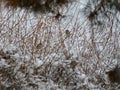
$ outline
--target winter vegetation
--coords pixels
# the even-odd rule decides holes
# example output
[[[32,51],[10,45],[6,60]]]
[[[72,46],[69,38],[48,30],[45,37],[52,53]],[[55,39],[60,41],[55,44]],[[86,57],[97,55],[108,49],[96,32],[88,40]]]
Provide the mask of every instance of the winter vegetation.
[[[119,82],[120,84],[120,69],[119,65],[120,55],[120,9],[120,5],[119,0],[80,0],[82,1],[77,0],[73,2],[72,0],[59,0],[44,0],[46,1],[39,0],[27,0],[29,3],[25,2],[26,0],[0,0],[0,90],[120,90]]]

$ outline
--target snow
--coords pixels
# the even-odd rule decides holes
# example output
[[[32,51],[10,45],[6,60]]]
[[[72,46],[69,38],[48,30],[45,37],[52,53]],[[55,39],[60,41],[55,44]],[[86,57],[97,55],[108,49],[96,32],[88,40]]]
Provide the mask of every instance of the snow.
[[[4,67],[4,65],[6,65],[5,59],[1,59],[0,63],[0,67]]]
[[[20,59],[20,55],[17,53],[13,54],[15,55],[11,55],[11,57],[16,59],[17,61],[19,57]]]
[[[36,58],[35,65],[37,67],[41,66],[43,63],[43,61],[38,58]]]
[[[0,26],[1,31],[0,34],[1,35],[0,39],[0,73],[0,85],[9,87],[13,85],[17,86],[17,85],[22,86],[23,90],[89,90],[87,89],[94,90],[105,90],[112,87],[110,87],[110,81],[109,83],[108,76],[104,73],[110,70],[110,68],[114,68],[117,63],[119,58],[113,58],[112,54],[114,53],[114,48],[119,47],[117,40],[114,40],[115,35],[116,35],[119,43],[119,26],[116,34],[114,29],[114,34],[107,43],[107,38],[109,35],[109,29],[103,31],[103,32],[99,33],[95,30],[95,42],[93,43],[91,43],[91,29],[88,22],[81,12],[85,8],[87,0],[82,0],[77,3],[73,3],[68,12],[62,13],[69,16],[65,18],[59,22],[50,14],[44,16],[40,15],[35,16],[31,13],[26,14],[24,10],[21,11],[18,9],[14,11],[13,15],[11,15],[12,11],[8,14],[6,9],[1,15],[4,16],[0,20],[0,24],[3,23],[2,27]],[[67,29],[70,31],[70,35],[68,38],[65,33]],[[40,42],[42,44],[40,48],[37,47]],[[102,84],[105,84],[105,87],[102,87]],[[114,41],[116,46],[113,47]],[[9,14],[11,16],[8,20]],[[74,66],[74,60],[76,63]],[[95,48],[94,44],[95,43],[96,47]],[[117,52],[119,52],[119,48],[118,50]],[[17,13],[20,12],[21,14]],[[67,11],[67,9],[64,10]]]

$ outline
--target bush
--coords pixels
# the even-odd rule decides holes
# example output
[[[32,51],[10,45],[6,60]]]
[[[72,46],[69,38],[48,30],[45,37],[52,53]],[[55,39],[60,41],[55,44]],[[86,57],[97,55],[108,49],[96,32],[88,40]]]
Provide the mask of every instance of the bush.
[[[27,10],[29,10],[35,12],[39,12],[43,13],[48,12],[54,12],[58,7],[62,7],[62,6],[67,4],[73,1],[69,0],[55,0],[57,1],[51,0],[4,0],[2,1],[6,3],[6,7],[12,7],[14,9],[19,8],[17,7],[23,8]]]

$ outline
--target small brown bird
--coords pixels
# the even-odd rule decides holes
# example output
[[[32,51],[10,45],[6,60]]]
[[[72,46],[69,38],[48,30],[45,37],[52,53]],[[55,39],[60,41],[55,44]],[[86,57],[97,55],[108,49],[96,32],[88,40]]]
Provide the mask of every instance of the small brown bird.
[[[97,12],[95,11],[92,12],[91,11],[88,17],[91,22],[94,18],[95,20],[95,16],[97,16]]]
[[[37,44],[36,48],[39,49],[43,48],[43,44],[40,42],[41,43]]]
[[[66,16],[61,14],[59,11],[55,16],[55,19],[59,19],[67,17]]]
[[[118,64],[114,69],[109,71],[110,72],[106,72],[107,75],[108,73],[108,77],[110,81],[110,82],[115,83],[116,83],[120,84],[120,67],[118,67]]]
[[[70,67],[74,70],[77,64],[77,61],[73,60],[72,62],[71,60]]]
[[[120,11],[120,4],[119,0],[113,0],[115,4],[117,10]]]
[[[70,37],[71,34],[69,30],[67,30],[65,31],[66,37]]]

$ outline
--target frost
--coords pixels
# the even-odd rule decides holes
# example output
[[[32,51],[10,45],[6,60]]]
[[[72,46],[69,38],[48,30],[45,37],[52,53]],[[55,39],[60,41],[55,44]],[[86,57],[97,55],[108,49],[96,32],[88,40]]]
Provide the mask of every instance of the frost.
[[[9,44],[4,50],[5,52],[8,51],[14,51],[18,48],[13,44]]]
[[[1,59],[0,62],[0,67],[4,67],[4,65],[6,65],[5,59]]]
[[[13,59],[18,60],[20,57],[21,56],[17,53],[13,55],[11,55],[11,58],[15,58]]]
[[[36,58],[35,62],[35,66],[38,67],[42,65],[43,63],[43,61],[38,58]]]
[[[112,85],[109,80],[106,72],[114,68],[119,62],[119,51],[120,53],[119,43],[118,43],[120,39],[119,34],[119,25],[113,26],[117,28],[112,32],[108,29],[103,30],[103,28],[99,28],[93,27],[94,31],[94,38],[92,35],[92,28],[90,25],[89,20],[86,20],[87,16],[80,11],[85,8],[87,0],[81,0],[83,1],[73,3],[73,5],[69,7],[69,12],[67,8],[65,8],[59,12],[67,16],[59,21],[55,19],[55,15],[48,14],[48,15],[39,15],[34,16],[33,13],[28,13],[23,10],[18,9],[16,10],[6,10],[8,9],[3,10],[0,18],[0,31],[0,72],[0,90],[2,90],[1,87],[5,87],[5,90],[112,90],[118,86],[116,85]],[[66,30],[70,31],[69,35],[66,34]],[[110,24],[103,27],[111,26],[111,22]],[[108,20],[103,23],[109,23]],[[93,9],[95,7],[90,7]],[[37,46],[40,44],[40,47]],[[116,24],[116,20],[114,23]]]

